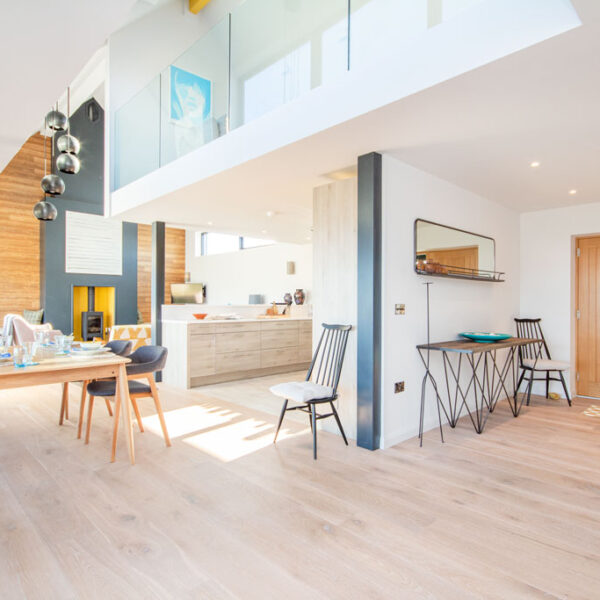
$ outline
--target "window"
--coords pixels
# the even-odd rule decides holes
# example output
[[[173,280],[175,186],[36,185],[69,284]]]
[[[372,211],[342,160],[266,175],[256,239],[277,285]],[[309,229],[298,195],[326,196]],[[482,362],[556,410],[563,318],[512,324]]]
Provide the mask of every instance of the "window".
[[[271,245],[275,243],[273,240],[269,240],[257,238],[247,237],[242,237],[241,245],[242,249],[246,249],[259,247]]]
[[[196,257],[228,253],[235,252],[243,249],[247,249],[270,245],[274,244],[274,241],[260,238],[244,237],[238,235],[209,232],[198,232],[195,233],[195,246],[194,251]]]

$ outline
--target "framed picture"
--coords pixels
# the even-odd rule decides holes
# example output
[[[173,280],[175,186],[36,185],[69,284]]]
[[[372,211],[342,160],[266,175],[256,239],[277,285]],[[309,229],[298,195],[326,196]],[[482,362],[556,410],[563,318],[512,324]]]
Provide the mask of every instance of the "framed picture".
[[[190,72],[170,65],[170,118],[173,123],[185,127],[194,128],[201,127],[204,121],[211,116],[212,107],[211,96],[212,88],[211,81]]]

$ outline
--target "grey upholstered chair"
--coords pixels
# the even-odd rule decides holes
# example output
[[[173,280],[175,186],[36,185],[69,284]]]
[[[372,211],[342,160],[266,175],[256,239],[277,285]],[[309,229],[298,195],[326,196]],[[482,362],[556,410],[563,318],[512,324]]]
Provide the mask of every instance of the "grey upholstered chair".
[[[352,325],[336,325],[324,323],[322,333],[304,382],[279,383],[269,389],[272,393],[284,399],[274,439],[275,444],[286,411],[299,410],[309,414],[313,438],[313,458],[317,460],[317,421],[329,417],[334,417],[344,441],[348,445],[347,439],[338,414],[333,402],[337,399],[337,389],[343,365],[348,336]],[[318,404],[329,403],[332,411],[324,414],[318,414],[316,408]],[[297,406],[288,407],[289,400],[298,403]]]
[[[129,340],[114,340],[105,344],[105,347],[110,349],[113,354],[121,356],[128,356],[131,352],[133,342]],[[88,386],[91,381],[87,380],[82,382],[82,389],[79,412],[78,431],[77,438],[80,439],[82,434],[82,429],[84,417],[85,403]],[[110,416],[113,416],[111,405],[109,399],[105,398],[106,407]]]
[[[169,437],[154,378],[154,373],[163,369],[167,358],[167,348],[159,346],[142,346],[129,356],[132,362],[126,365],[129,393],[140,431],[144,431],[142,421],[137,402],[137,398],[148,397],[153,397],[166,445],[171,447],[171,442]],[[87,389],[89,396],[85,444],[89,443],[94,399],[95,397],[114,398],[116,393],[116,379],[111,379],[93,381],[89,384]],[[113,436],[113,460],[116,446],[119,413],[115,410]],[[140,379],[144,379],[148,382],[144,384]]]

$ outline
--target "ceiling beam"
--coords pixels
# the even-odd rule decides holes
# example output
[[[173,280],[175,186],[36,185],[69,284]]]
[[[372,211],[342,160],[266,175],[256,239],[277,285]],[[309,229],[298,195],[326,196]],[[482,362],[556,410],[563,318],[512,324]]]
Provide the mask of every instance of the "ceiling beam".
[[[189,0],[189,10],[194,14],[198,14],[211,0]]]

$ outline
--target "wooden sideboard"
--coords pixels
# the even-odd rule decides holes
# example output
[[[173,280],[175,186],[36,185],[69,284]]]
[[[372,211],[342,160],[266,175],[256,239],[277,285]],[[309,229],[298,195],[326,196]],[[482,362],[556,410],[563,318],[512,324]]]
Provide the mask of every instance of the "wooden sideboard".
[[[312,319],[284,319],[276,320],[212,321],[197,322],[177,321],[163,322],[163,343],[169,350],[167,364],[163,372],[163,382],[185,389],[197,386],[308,368],[312,357]]]

